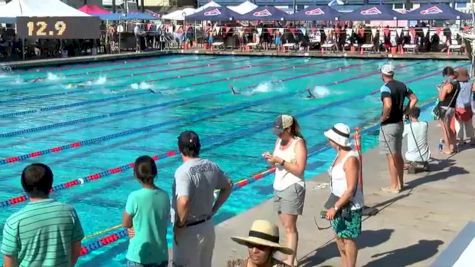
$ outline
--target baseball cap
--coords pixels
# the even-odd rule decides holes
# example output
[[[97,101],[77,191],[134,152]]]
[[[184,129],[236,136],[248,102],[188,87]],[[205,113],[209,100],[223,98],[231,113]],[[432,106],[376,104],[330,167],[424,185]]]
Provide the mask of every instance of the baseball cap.
[[[381,67],[381,72],[386,75],[394,75],[394,66],[391,64],[386,64]]]
[[[273,132],[275,135],[279,135],[280,134],[287,128],[291,127],[293,123],[293,117],[289,115],[283,114],[277,117],[274,122]]]

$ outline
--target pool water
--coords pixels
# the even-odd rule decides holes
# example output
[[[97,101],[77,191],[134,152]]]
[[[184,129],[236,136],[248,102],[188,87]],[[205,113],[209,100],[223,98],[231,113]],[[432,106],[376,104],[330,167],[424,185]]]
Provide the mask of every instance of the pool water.
[[[131,163],[141,154],[159,155],[157,185],[170,192],[175,169],[181,164],[181,157],[166,152],[176,150],[176,138],[181,131],[191,129],[198,133],[202,141],[202,156],[216,162],[235,182],[270,168],[260,155],[266,151],[272,151],[275,139],[271,132],[272,122],[279,113],[290,113],[297,117],[307,141],[309,156],[305,178],[309,179],[325,171],[334,155],[322,133],[338,121],[363,129],[363,149],[369,149],[375,146],[380,107],[379,89],[382,83],[378,69],[387,60],[292,58],[251,57],[168,56],[152,58],[39,68],[0,73],[0,135],[2,146],[0,153],[0,202],[23,194],[19,178],[22,169],[29,163],[42,162],[51,166],[55,175],[55,185]],[[119,224],[128,194],[140,187],[132,175],[132,169],[106,175],[99,179],[53,193],[52,198],[73,205],[79,213],[86,236]],[[397,60],[392,63],[396,66],[396,78],[407,83],[423,104],[432,102],[435,96],[435,87],[441,79],[440,72],[445,65],[463,65],[469,62]],[[217,224],[271,198],[273,175],[269,175],[234,192],[214,219]],[[128,239],[124,238],[79,258],[79,266],[124,266]],[[0,208],[0,230],[9,215],[23,207],[25,202]],[[317,99],[307,99],[305,91],[308,86]],[[27,158],[29,153],[45,150],[44,155]],[[229,88],[232,84],[240,94],[231,95]],[[8,163],[5,159],[19,156],[14,163]],[[86,244],[96,241],[100,236],[82,242]],[[61,149],[52,148],[76,143]],[[426,118],[429,110],[426,104]]]

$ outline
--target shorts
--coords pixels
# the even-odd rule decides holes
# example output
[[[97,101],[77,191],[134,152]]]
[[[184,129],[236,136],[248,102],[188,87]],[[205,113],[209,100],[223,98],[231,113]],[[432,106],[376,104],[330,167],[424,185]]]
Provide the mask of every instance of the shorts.
[[[274,208],[277,212],[279,214],[302,215],[303,211],[305,196],[305,188],[300,185],[296,183],[292,185],[281,191],[274,190],[274,196],[273,200],[274,204]]]
[[[402,122],[400,123],[393,123],[382,125],[380,130],[379,137],[379,146],[381,154],[397,154],[402,155],[402,147],[403,133],[404,127]]]
[[[451,121],[452,119],[455,115],[455,108],[443,106],[441,108],[446,110],[446,112],[442,120],[445,124],[450,126]]]
[[[341,212],[339,212],[331,222],[332,227],[336,234],[339,238],[348,239],[355,239],[361,234],[362,214],[362,209],[355,210],[351,210],[349,218],[345,219],[341,216]]]

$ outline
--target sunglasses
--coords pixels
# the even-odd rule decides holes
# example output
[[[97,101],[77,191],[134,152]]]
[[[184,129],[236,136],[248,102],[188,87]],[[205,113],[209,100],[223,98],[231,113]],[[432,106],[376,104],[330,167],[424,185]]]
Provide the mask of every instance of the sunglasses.
[[[263,251],[267,249],[268,248],[269,248],[268,246],[255,244],[249,243],[248,242],[247,246],[250,250],[251,249],[255,248],[261,251]]]
[[[318,230],[325,230],[331,228],[331,223],[328,219],[327,221],[329,224],[330,225],[326,227],[322,227],[318,224],[317,219],[314,215],[314,222],[317,227]]]

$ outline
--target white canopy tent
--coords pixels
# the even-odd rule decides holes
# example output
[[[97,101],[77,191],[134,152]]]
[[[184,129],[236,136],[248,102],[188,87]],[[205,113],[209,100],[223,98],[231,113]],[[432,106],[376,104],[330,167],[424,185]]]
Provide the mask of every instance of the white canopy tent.
[[[213,1],[211,1],[206,4],[198,8],[197,8],[195,12],[199,12],[206,9],[210,7],[218,7],[222,6],[217,3]]]
[[[177,10],[166,15],[162,16],[162,19],[169,20],[182,21],[186,18],[183,16],[187,16],[192,14],[196,12],[196,10],[192,8],[186,8],[182,10]]]
[[[240,14],[245,14],[253,10],[258,7],[258,6],[253,3],[249,1],[246,1],[236,6],[228,6],[228,8]]]
[[[89,15],[74,8],[64,3],[59,0],[14,0],[3,6],[0,10],[0,18],[15,18],[20,16],[31,17],[54,17],[58,16],[67,17],[83,17],[81,16],[89,17]]]

